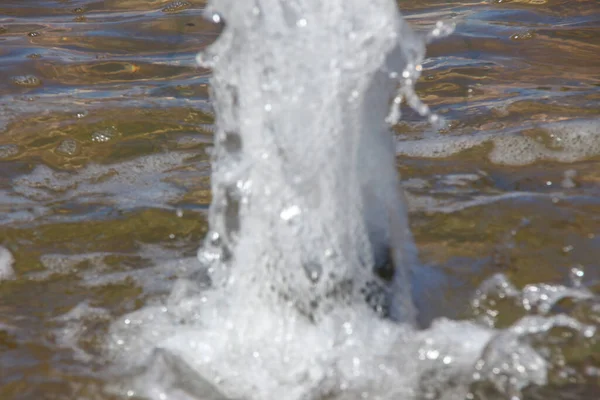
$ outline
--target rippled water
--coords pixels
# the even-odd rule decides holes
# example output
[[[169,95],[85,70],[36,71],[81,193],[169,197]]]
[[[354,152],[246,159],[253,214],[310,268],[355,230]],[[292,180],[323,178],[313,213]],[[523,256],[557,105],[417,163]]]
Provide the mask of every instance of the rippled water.
[[[29,1],[2,1],[0,12],[0,242],[14,257],[14,275],[6,266],[7,252],[0,252],[0,399],[65,398],[112,398],[101,389],[104,382],[102,342],[111,321],[169,291],[172,280],[186,273],[185,257],[193,257],[206,230],[205,211],[210,201],[208,157],[204,149],[212,142],[213,120],[208,100],[207,79],[209,72],[196,66],[194,55],[217,37],[220,27],[201,19],[203,2],[122,1]],[[411,225],[425,268],[416,288],[421,323],[427,325],[433,317],[475,318],[482,310],[469,302],[477,285],[495,272],[504,272],[518,286],[536,282],[566,283],[572,266],[585,270],[584,284],[600,293],[600,6],[597,1],[520,1],[472,2],[400,1],[400,7],[414,27],[428,29],[438,20],[452,18],[457,24],[455,35],[430,45],[418,91],[424,100],[449,121],[448,128],[436,135],[422,119],[406,110],[404,119],[396,128],[400,140],[398,163],[411,204]],[[571,383],[570,398],[594,399],[595,388]],[[519,311],[506,306],[495,325],[504,327],[518,318]],[[572,132],[585,132],[574,141]]]

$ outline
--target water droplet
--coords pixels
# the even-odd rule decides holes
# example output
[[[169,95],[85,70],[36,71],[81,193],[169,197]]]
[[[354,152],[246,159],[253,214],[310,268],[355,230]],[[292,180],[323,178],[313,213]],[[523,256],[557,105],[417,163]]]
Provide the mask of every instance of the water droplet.
[[[217,24],[221,23],[222,19],[219,13],[213,13],[211,17],[211,19],[213,22],[213,23]]]
[[[280,216],[280,218],[284,220],[285,221],[289,221],[294,218],[300,215],[301,211],[300,207],[296,205],[293,205],[281,211]]]
[[[592,326],[587,326],[583,331],[583,336],[587,338],[593,338],[596,332],[596,328]]]

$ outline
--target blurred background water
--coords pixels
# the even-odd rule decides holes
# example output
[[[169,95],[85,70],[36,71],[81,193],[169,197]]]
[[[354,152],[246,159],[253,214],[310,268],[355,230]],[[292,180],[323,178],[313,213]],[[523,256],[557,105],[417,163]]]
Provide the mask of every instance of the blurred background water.
[[[155,294],[165,292],[181,270],[176,260],[194,255],[207,228],[205,214],[210,201],[209,158],[205,151],[212,141],[213,121],[206,82],[210,72],[195,65],[195,54],[216,39],[221,27],[202,19],[203,1],[119,0],[89,1],[4,0],[0,4],[0,242],[14,257],[14,276],[0,274],[0,399],[109,399],[103,390],[101,342],[112,319],[141,307]],[[439,19],[453,19],[457,24],[456,34],[430,45],[418,91],[425,102],[448,120],[448,127],[435,134],[423,119],[406,111],[403,121],[394,128],[399,138],[398,165],[411,206],[411,224],[427,277],[416,286],[423,325],[435,317],[474,318],[480,311],[469,304],[472,293],[484,279],[497,272],[505,273],[518,287],[535,282],[565,283],[573,266],[585,270],[584,283],[600,294],[600,4],[595,0],[400,1],[398,5],[415,28],[427,30]],[[507,311],[495,325],[506,326],[519,317],[518,311]],[[593,390],[581,395],[575,386],[572,398],[593,398]]]

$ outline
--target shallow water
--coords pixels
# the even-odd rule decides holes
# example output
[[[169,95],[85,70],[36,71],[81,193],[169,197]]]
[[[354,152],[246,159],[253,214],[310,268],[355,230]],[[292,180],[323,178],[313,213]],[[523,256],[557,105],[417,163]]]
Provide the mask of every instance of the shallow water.
[[[195,53],[216,39],[220,28],[201,19],[202,2],[118,1],[92,2],[47,2],[7,2],[0,6],[0,96],[0,205],[0,243],[14,255],[14,279],[0,280],[0,397],[8,399],[51,398],[112,398],[100,389],[104,382],[102,345],[109,323],[118,316],[137,309],[170,290],[170,281],[186,273],[185,257],[193,257],[206,230],[205,212],[210,201],[208,156],[203,152],[212,141],[213,123],[207,92],[208,71],[195,66]],[[480,311],[469,304],[475,290],[484,278],[503,271],[518,287],[534,282],[565,283],[573,265],[585,270],[584,283],[598,294],[600,274],[600,152],[599,148],[600,81],[600,7],[596,1],[530,1],[463,3],[427,1],[399,3],[412,25],[428,29],[439,19],[453,17],[458,27],[453,36],[431,44],[418,90],[423,99],[450,124],[437,136],[421,118],[407,111],[396,129],[400,140],[398,163],[409,196],[411,225],[424,266],[416,283],[416,296],[422,324],[427,325],[434,317],[471,318]],[[566,392],[574,398],[594,398],[594,388],[573,384]],[[507,326],[519,316],[519,311],[505,306],[496,326]],[[577,141],[568,132],[583,132]],[[456,137],[469,137],[467,146]]]

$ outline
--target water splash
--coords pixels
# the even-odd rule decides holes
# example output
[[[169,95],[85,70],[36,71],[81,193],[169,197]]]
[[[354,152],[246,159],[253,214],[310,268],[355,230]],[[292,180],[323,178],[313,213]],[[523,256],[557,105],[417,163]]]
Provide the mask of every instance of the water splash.
[[[207,8],[210,19],[225,26],[219,40],[198,58],[202,64],[213,68],[212,97],[217,119],[212,165],[212,203],[209,216],[210,230],[198,255],[199,266],[175,284],[170,296],[119,319],[111,330],[109,350],[118,366],[130,374],[116,390],[125,395],[161,399],[461,399],[485,396],[491,390],[516,400],[530,384],[544,385],[550,380],[548,348],[544,343],[556,328],[565,328],[589,341],[595,337],[594,327],[562,315],[527,316],[503,329],[490,322],[435,321],[430,329],[419,331],[414,327],[415,311],[410,294],[410,269],[419,265],[408,225],[406,208],[395,166],[395,145],[387,124],[398,121],[403,100],[432,122],[439,121],[416,95],[413,86],[419,75],[426,41],[450,32],[450,25],[438,24],[428,36],[419,37],[403,21],[393,1],[257,0],[253,1],[215,0]],[[499,277],[504,296],[551,308],[562,296],[536,298],[526,291],[521,293]],[[484,285],[474,308],[481,308],[494,291]],[[569,289],[577,293],[586,292],[580,287]],[[494,314],[491,305],[484,312]]]
[[[225,21],[227,27],[217,43],[199,57],[201,62],[213,68],[212,88],[218,126],[213,164],[213,204],[210,221],[213,232],[199,255],[202,261],[244,258],[248,270],[235,275],[262,283],[261,296],[282,297],[313,319],[342,302],[351,305],[366,297],[378,311],[406,321],[415,318],[409,299],[406,271],[416,260],[395,171],[392,138],[384,121],[397,80],[402,82],[400,91],[409,102],[420,105],[412,88],[418,76],[425,46],[401,20],[393,3],[383,2],[367,5],[357,2],[325,6],[316,2],[259,2],[241,6],[218,1],[208,11],[215,22]],[[392,257],[397,265],[395,276],[391,285],[372,275],[373,266],[389,264]],[[225,286],[232,263],[216,263]],[[421,114],[429,114],[429,109],[420,109]]]

